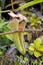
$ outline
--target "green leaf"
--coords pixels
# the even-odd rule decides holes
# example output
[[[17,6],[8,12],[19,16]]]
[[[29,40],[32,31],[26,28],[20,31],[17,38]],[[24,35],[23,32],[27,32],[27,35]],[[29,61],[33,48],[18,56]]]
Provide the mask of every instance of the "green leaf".
[[[29,49],[30,51],[34,51],[34,47],[30,46]]]
[[[28,50],[28,53],[31,55],[33,55],[33,51]]]
[[[34,40],[34,45],[37,50],[40,46],[40,45],[42,42],[40,38],[36,38],[38,39]]]
[[[13,35],[5,35],[9,40],[13,41]]]
[[[0,25],[0,29],[4,27],[3,26],[7,24],[7,22],[1,22]]]
[[[4,54],[2,53],[4,52],[0,51],[0,55]]]
[[[24,61],[27,62],[28,60],[27,56],[26,58],[25,56]]]
[[[26,3],[18,8],[17,11],[20,10],[25,9],[26,8],[37,4],[43,2],[43,0],[38,0],[36,1],[37,0]]]
[[[41,53],[36,51],[34,51],[34,56],[38,58],[39,57],[41,56]]]
[[[43,52],[43,45],[39,45],[41,46],[38,48],[38,51]]]

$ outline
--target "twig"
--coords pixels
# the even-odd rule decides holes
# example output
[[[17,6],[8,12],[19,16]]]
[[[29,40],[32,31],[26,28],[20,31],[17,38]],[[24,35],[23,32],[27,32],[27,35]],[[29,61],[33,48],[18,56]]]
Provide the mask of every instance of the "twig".
[[[2,13],[10,12],[10,10],[6,10],[4,11],[0,11],[0,15]]]
[[[5,35],[17,33],[22,32],[34,32],[32,31],[37,32],[35,31],[40,32],[43,30],[36,30],[30,29],[26,29],[24,30],[16,30],[8,32],[0,33],[0,36]]]
[[[1,46],[0,49],[6,48],[8,45],[4,45],[6,46]]]

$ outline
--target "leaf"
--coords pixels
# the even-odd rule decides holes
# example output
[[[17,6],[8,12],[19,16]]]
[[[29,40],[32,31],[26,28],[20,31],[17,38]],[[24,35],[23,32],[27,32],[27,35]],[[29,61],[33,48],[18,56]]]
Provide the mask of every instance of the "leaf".
[[[13,41],[13,35],[5,35],[9,40]]]
[[[43,0],[38,0],[36,1],[37,0],[26,3],[18,8],[17,11],[20,10],[22,10],[29,7],[37,4],[43,2]]]
[[[34,44],[30,44],[29,50],[32,51],[34,51]]]
[[[27,62],[28,60],[27,56],[26,58],[25,56],[24,61]]]
[[[0,29],[4,27],[3,26],[7,24],[7,22],[1,22],[0,25]]]
[[[38,48],[38,51],[43,52],[43,45],[39,45],[41,46]]]
[[[34,56],[38,58],[39,57],[41,56],[41,53],[36,51],[34,51]]]
[[[2,53],[4,52],[0,51],[0,55],[4,54]]]
[[[41,22],[36,15],[35,13],[34,15],[31,15],[33,16],[29,18],[31,25],[32,26],[39,26],[37,25],[42,23]]]
[[[31,55],[33,55],[33,51],[28,50],[28,53]]]
[[[34,40],[34,45],[37,50],[40,46],[40,45],[42,42],[40,38],[36,38],[38,39]]]

